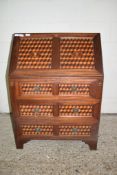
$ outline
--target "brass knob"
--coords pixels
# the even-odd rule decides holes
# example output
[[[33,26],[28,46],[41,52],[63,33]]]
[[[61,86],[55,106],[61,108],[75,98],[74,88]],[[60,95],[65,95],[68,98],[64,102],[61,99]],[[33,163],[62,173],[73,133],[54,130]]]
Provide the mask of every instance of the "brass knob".
[[[34,108],[34,112],[36,113],[40,112],[40,109],[38,108]]]
[[[35,128],[35,132],[41,132],[41,128]]]
[[[71,89],[72,92],[77,92],[77,87],[76,86],[72,86]]]
[[[80,112],[79,111],[79,109],[77,108],[73,108],[73,112],[76,113]]]
[[[72,132],[78,132],[78,128],[72,128]]]
[[[41,87],[39,86],[35,86],[34,88],[34,92],[40,92],[41,91]]]

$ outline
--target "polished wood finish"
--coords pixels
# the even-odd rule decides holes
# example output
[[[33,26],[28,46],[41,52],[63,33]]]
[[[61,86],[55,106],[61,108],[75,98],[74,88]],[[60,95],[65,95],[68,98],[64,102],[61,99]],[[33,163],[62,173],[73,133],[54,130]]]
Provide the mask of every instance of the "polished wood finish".
[[[12,116],[11,116],[13,127],[16,145],[17,148],[23,148],[23,144],[28,141],[36,139],[40,140],[44,139],[59,140],[82,140],[90,146],[90,149],[97,149],[98,133],[100,119],[100,115],[103,81],[103,70],[101,49],[100,34],[98,33],[37,33],[33,34],[21,33],[19,34],[14,34],[13,38],[10,62],[8,77],[11,103],[12,109]]]

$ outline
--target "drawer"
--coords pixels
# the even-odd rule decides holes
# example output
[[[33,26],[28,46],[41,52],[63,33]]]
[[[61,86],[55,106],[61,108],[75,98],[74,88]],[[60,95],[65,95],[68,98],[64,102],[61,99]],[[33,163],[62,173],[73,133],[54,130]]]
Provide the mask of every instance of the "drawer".
[[[34,95],[52,95],[52,84],[46,83],[38,83],[34,82],[30,83],[31,82],[24,83],[26,82],[20,82],[18,86],[19,86],[19,94],[23,96],[29,95],[27,96]]]
[[[92,126],[90,125],[60,125],[59,128],[59,136],[91,136],[91,134]]]
[[[39,124],[35,125],[36,124],[32,125],[24,124],[20,126],[20,131],[21,135],[26,136],[34,135],[45,136],[52,136],[53,134],[53,126],[51,125],[37,125]]]
[[[21,117],[26,117],[41,116],[46,116],[50,117],[53,116],[53,106],[51,105],[40,105],[34,104],[36,105],[30,104],[19,104],[19,113]]]
[[[24,97],[25,98],[29,96],[29,97],[33,98],[43,96],[52,96],[56,95],[63,96],[84,96],[88,97],[99,98],[101,97],[102,87],[102,82],[94,81],[93,83],[90,79],[90,81],[81,80],[83,81],[79,81],[76,83],[53,83],[55,82],[47,83],[42,83],[31,81],[33,82],[28,82],[22,81],[16,84],[16,87],[18,96]]]
[[[77,125],[79,124],[73,125],[64,125],[66,124],[62,125],[58,125],[54,126],[50,124],[46,125],[47,124],[24,124],[20,125],[20,134],[23,136],[31,136],[35,135],[40,136],[55,136],[53,135],[58,136],[81,136],[85,137],[84,136],[88,137],[91,136],[92,132],[92,125]]]
[[[40,117],[41,119],[45,118],[58,117],[93,117],[98,118],[98,113],[100,109],[100,103],[92,104],[84,105],[86,104],[80,104],[74,105],[70,104],[69,106],[67,103],[67,105],[63,103],[59,105],[60,104],[54,104],[54,103],[50,105],[47,103],[48,104],[38,103],[38,102],[34,104],[35,103],[28,103],[20,102],[18,105],[18,112],[20,117],[26,118]]]
[[[53,95],[53,92],[54,84],[48,83],[25,83],[21,82],[20,84],[19,82],[19,94],[24,96],[29,95],[27,96],[36,95]],[[67,84],[69,83],[62,84],[62,83],[57,85],[59,86],[55,88],[58,88],[58,94],[56,95],[85,95],[89,96],[90,90],[90,84],[83,83]]]
[[[89,96],[90,90],[90,84],[84,83],[79,83],[75,84],[77,83],[70,84],[67,83],[63,84],[59,84],[59,95],[82,95]]]
[[[86,97],[84,96],[88,97],[99,98],[101,97],[102,89],[102,82],[100,81],[93,81],[93,83],[90,79],[90,81],[83,80],[85,81],[81,80],[83,81],[79,81],[78,83],[60,83],[59,86],[59,95],[62,96],[79,96]]]
[[[59,108],[59,115],[63,117],[64,116],[87,116],[85,117],[89,116],[89,117],[93,116],[93,113],[94,105],[60,105]]]

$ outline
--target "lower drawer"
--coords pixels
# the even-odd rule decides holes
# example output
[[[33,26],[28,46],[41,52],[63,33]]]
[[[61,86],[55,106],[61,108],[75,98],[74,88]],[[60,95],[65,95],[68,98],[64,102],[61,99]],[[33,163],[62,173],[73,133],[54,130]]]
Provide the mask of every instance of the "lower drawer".
[[[72,124],[68,125],[69,124],[65,125],[66,124],[62,125],[56,125],[58,126],[49,125],[38,125],[34,124],[36,125],[28,124],[30,125],[26,124],[26,125],[24,124],[20,126],[20,132],[22,136],[36,136],[34,135],[41,136],[58,136],[56,135],[61,136],[83,136],[87,137],[91,136],[92,132],[92,127],[94,126],[90,125],[81,125],[75,124],[77,125],[70,125]]]
[[[53,126],[51,125],[21,125],[20,127],[21,135],[40,135],[44,136],[44,135],[48,136],[52,136],[54,134],[53,130]]]
[[[59,127],[59,135],[62,136],[91,136],[91,129],[92,127],[88,125],[79,125],[81,126],[77,125],[72,125],[74,126],[70,125],[66,125],[68,126],[62,125],[60,126]]]

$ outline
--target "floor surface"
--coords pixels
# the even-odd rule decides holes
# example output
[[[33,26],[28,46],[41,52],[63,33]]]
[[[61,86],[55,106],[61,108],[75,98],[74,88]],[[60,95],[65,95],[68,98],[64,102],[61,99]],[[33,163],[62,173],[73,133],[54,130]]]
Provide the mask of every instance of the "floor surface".
[[[10,118],[8,114],[0,114],[0,175],[117,175],[117,115],[105,115],[101,117],[99,133],[98,147],[98,151],[90,151],[88,145],[80,141],[31,141],[25,144],[23,150],[17,150],[15,147],[14,138],[12,130]]]

